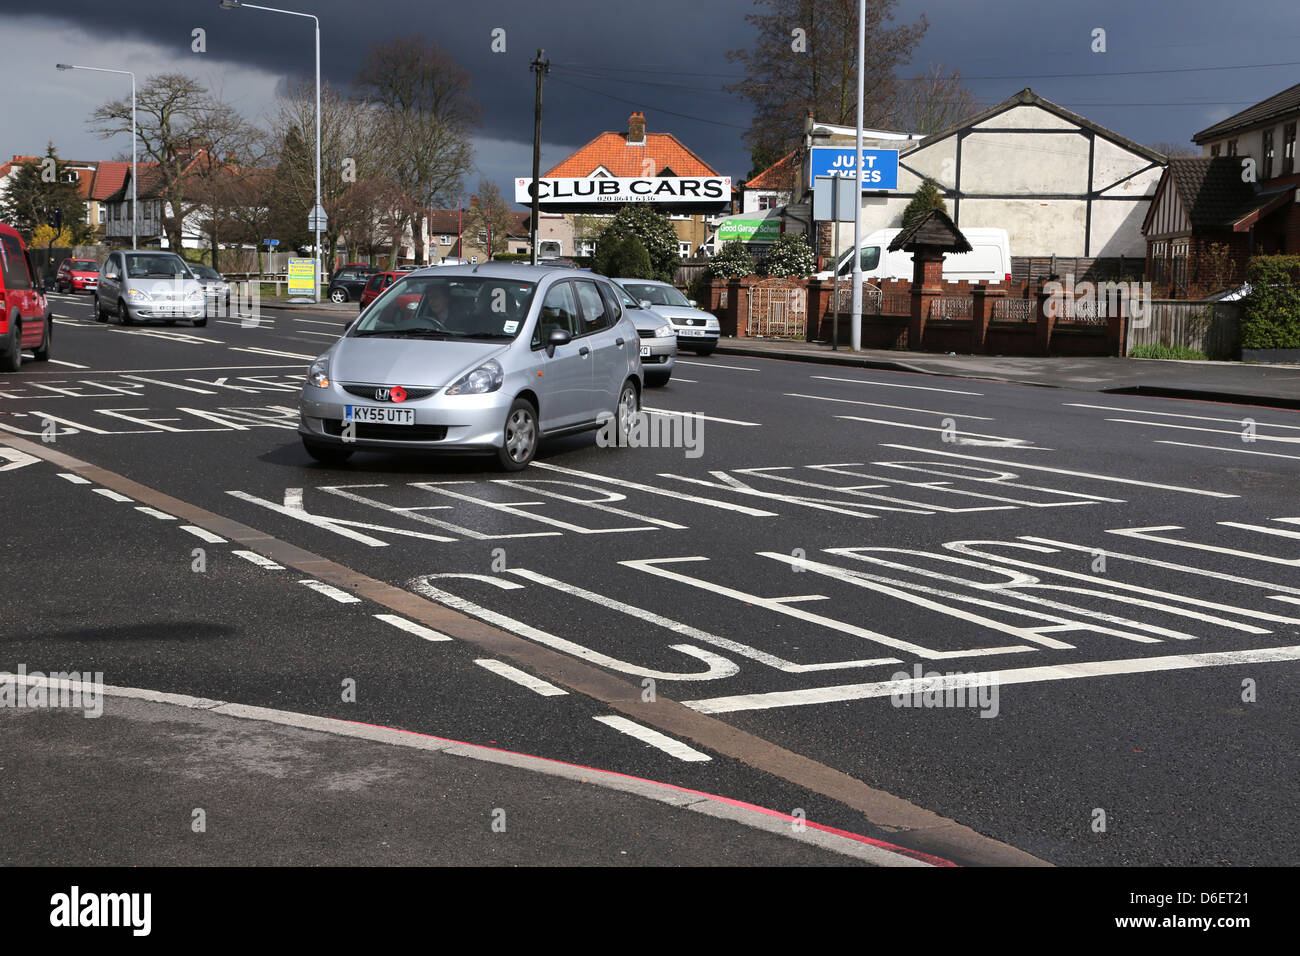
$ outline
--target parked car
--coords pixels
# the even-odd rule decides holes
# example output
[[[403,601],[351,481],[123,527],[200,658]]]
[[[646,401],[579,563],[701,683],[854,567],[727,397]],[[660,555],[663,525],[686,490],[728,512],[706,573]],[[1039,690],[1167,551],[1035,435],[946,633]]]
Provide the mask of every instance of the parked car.
[[[987,281],[991,283],[1010,281],[1012,268],[1008,232],[1003,228],[970,228],[962,231],[972,246],[972,252],[946,255],[943,264],[944,281]],[[876,283],[890,278],[911,280],[913,273],[913,253],[900,250],[889,252],[888,245],[903,230],[894,228],[874,231],[860,244],[863,278]],[[851,248],[842,253],[835,268],[816,273],[815,278],[829,280],[835,276],[850,277],[853,270],[853,252]]]
[[[618,279],[617,281],[643,308],[650,309],[667,319],[675,327],[678,349],[688,349],[704,357],[715,351],[720,335],[720,325],[717,318],[709,312],[698,309],[695,301],[689,300],[678,290],[669,283],[657,281],[636,279]]]
[[[334,275],[346,271],[365,273],[367,274],[379,271],[377,267],[367,263],[357,262],[340,264],[335,270]]]
[[[38,274],[19,234],[9,226],[0,223],[0,371],[16,373],[21,367],[23,349],[32,349],[36,361],[48,361],[51,353],[53,325],[48,301],[37,280]]]
[[[190,263],[189,268],[205,291],[205,315],[218,314],[217,302],[224,301],[224,310],[219,314],[230,315],[230,299],[231,285],[228,280],[212,267],[207,265]]]
[[[390,270],[370,274],[367,278],[359,297],[359,309],[364,310],[369,303],[373,301],[399,277],[409,273],[405,271]]]
[[[621,303],[636,325],[640,339],[639,350],[646,386],[659,387],[667,384],[672,374],[678,349],[676,331],[671,321],[657,310],[644,308],[638,300],[630,294],[621,283],[628,280],[616,280],[615,286],[620,295]]]
[[[359,299],[370,277],[374,273],[370,270],[343,268],[338,271],[330,281],[327,294],[331,301],[337,303],[343,303]]]
[[[107,322],[111,315],[116,316],[121,324],[129,325],[136,321],[161,320],[171,324],[180,319],[188,319],[196,327],[207,325],[205,290],[186,262],[174,253],[162,250],[127,250],[111,252],[102,265],[96,292],[94,314],[97,321]]]
[[[505,471],[523,470],[534,458],[540,439],[616,424],[625,435],[640,407],[642,376],[637,329],[610,280],[574,270],[542,269],[508,263],[425,269],[397,279],[311,367],[301,393],[299,434],[309,455],[326,464],[340,464],[357,450],[491,452]]]
[[[61,263],[56,273],[56,288],[58,292],[73,294],[82,291],[93,292],[98,285],[99,265],[96,260],[67,258]]]

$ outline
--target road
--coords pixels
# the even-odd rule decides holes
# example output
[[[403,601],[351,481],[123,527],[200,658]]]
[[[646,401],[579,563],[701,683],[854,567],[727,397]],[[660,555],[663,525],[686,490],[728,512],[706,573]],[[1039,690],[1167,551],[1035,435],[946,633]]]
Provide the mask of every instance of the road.
[[[672,383],[643,397],[655,420],[697,414],[691,447],[601,449],[590,434],[550,443],[527,472],[507,477],[482,460],[357,455],[341,469],[312,464],[295,436],[298,383],[350,314],[264,309],[258,322],[216,320],[203,329],[96,325],[87,297],[55,296],[55,359],[0,380],[0,430],[103,470],[101,479],[0,446],[4,521],[1,668],[102,669],[106,682],[342,718],[476,742],[721,794],[964,863],[1043,861],[1060,865],[1297,864],[1300,760],[1294,710],[1300,685],[1300,416],[1294,412],[723,356],[681,357]]]

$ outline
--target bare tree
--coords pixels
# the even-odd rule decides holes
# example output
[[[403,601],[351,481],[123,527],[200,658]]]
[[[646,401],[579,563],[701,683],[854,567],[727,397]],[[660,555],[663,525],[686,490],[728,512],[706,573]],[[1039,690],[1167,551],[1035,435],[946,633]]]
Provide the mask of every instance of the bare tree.
[[[1163,142],[1149,144],[1149,148],[1163,154],[1168,157],[1198,157],[1202,155],[1201,149],[1192,143]]]
[[[488,241],[486,246],[489,258],[507,252],[509,247],[509,235],[515,219],[496,184],[486,179],[481,179],[477,193],[471,197],[469,209],[465,217],[465,233],[486,233]]]
[[[727,58],[744,66],[747,78],[726,88],[754,104],[754,114],[745,139],[750,148],[755,174],[773,164],[797,145],[805,117],[810,113],[823,122],[846,126],[856,122],[856,75],[858,16],[856,0],[755,0],[757,11],[745,17],[758,33],[752,48],[728,51]],[[892,115],[899,85],[895,69],[909,61],[913,50],[929,25],[924,15],[914,24],[889,27],[897,0],[868,0],[866,7],[867,34],[864,121],[867,126],[885,126]]]
[[[983,108],[972,92],[963,86],[959,71],[948,72],[942,64],[931,64],[926,72],[903,81],[900,86],[890,124],[903,131],[930,135],[945,130],[978,113]]]
[[[478,121],[479,107],[470,92],[470,74],[445,51],[414,36],[373,44],[355,81],[363,98],[377,110],[377,124],[369,134],[386,145],[386,174],[410,196],[413,213],[408,219],[418,247],[420,239],[415,210],[431,209],[459,194],[473,157],[471,134]],[[393,240],[392,257],[396,259],[401,232]]]

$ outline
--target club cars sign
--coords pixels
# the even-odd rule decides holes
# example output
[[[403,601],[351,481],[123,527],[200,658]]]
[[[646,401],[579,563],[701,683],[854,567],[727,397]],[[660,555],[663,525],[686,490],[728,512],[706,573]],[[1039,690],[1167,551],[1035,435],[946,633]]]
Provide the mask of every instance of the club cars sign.
[[[602,178],[544,178],[539,180],[539,199],[541,205],[569,205],[647,203],[682,205],[717,204],[729,202],[731,197],[731,177],[667,177],[621,178],[606,177]],[[516,178],[515,183],[515,202],[525,205],[532,203],[531,178]]]

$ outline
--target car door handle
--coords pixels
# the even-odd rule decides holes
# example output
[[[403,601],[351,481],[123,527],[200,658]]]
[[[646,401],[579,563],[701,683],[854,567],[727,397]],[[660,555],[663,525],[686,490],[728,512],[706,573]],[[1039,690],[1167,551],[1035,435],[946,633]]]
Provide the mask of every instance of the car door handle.
[[[590,351],[589,347],[585,346],[579,348],[578,352],[580,356],[585,357],[589,355]]]
[[[623,337],[618,337],[615,341],[617,346],[621,348],[625,345],[625,341]]]

